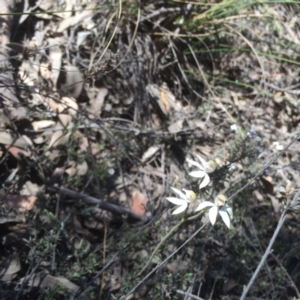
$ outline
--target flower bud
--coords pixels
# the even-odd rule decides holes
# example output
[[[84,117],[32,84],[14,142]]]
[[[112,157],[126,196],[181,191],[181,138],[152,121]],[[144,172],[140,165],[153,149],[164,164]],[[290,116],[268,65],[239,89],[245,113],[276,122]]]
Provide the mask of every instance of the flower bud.
[[[221,194],[219,194],[215,199],[215,201],[216,205],[221,206],[225,205],[226,203],[227,197],[225,195]]]
[[[205,170],[207,173],[211,173],[215,171],[217,167],[217,165],[215,161],[214,160],[210,160],[206,163]]]
[[[183,190],[185,193],[188,200],[192,201],[196,200],[196,195],[194,191],[190,190],[183,189]]]

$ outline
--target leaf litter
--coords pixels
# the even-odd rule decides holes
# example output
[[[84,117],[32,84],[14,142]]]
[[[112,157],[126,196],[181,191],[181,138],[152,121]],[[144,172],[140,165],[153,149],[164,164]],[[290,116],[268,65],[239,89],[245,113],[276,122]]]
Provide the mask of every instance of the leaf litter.
[[[3,247],[0,256],[10,262],[0,280],[21,286],[20,293],[31,295],[33,287],[53,288],[59,284],[63,291],[92,300],[86,291],[100,287],[122,297],[128,275],[146,261],[154,248],[178,220],[172,217],[172,208],[165,199],[170,193],[170,186],[189,189],[199,185],[198,181],[189,182],[186,157],[200,155],[210,160],[213,156],[219,167],[211,176],[213,189],[224,189],[228,195],[250,178],[288,143],[299,128],[299,108],[295,84],[299,81],[297,64],[299,49],[299,23],[292,24],[296,13],[281,4],[270,5],[275,24],[266,26],[266,18],[252,18],[229,19],[224,39],[221,35],[202,40],[192,36],[188,39],[166,34],[176,27],[179,33],[187,31],[188,25],[176,25],[175,18],[181,16],[175,3],[162,9],[155,1],[145,6],[136,37],[131,27],[132,15],[127,11],[116,21],[111,5],[96,10],[97,3],[65,1],[63,8],[57,2],[43,1],[34,6],[24,6],[25,13],[19,21],[19,26],[32,26],[32,37],[20,33],[14,41],[3,38],[0,43],[12,51],[3,53],[2,65],[13,55],[19,57],[16,69],[5,67],[7,71],[1,82],[10,88],[2,89],[1,125],[0,138],[2,188],[0,195],[3,210],[0,221]],[[278,186],[284,187],[286,192],[299,187],[299,164],[297,144],[293,144],[253,185],[243,201],[239,199],[234,203],[257,229],[247,232],[242,216],[234,224],[235,230],[231,241],[223,227],[197,238],[185,253],[181,253],[162,270],[162,276],[166,270],[173,276],[164,280],[164,293],[170,293],[172,285],[176,286],[187,272],[199,275],[209,293],[213,287],[208,282],[219,280],[213,260],[218,260],[224,271],[222,275],[232,285],[224,284],[223,290],[235,297],[242,287],[241,274],[237,274],[226,258],[236,261],[243,259],[238,253],[247,251],[249,245],[241,249],[231,243],[241,233],[252,239],[255,234],[267,244],[268,235],[262,228],[272,228],[272,216],[280,213],[284,200]],[[191,224],[181,229],[152,261],[157,263],[179,246],[178,241],[194,232],[199,224]],[[136,297],[140,299],[153,298],[155,291],[145,282]],[[202,249],[198,261],[202,274],[192,267],[195,260],[195,249]],[[264,10],[263,4],[253,7],[255,15],[260,16]],[[251,29],[242,36],[227,28]],[[300,229],[294,223],[298,216],[292,214],[289,223],[294,225],[294,233]],[[111,253],[117,253],[118,262],[108,265]],[[189,50],[188,44],[204,45],[196,48],[196,57]],[[199,33],[212,30],[208,24],[198,26]],[[187,17],[193,18],[199,8],[193,7],[193,15],[185,5]],[[13,245],[18,243],[21,252],[15,257]],[[299,270],[286,263],[285,268],[297,274]],[[18,79],[17,90],[12,89],[13,75]],[[37,248],[42,256],[27,256]],[[111,36],[110,48],[115,50],[103,52]],[[243,128],[245,140],[239,138],[239,127]],[[104,203],[113,210],[109,213],[100,205]],[[264,294],[271,295],[272,291],[264,286]],[[286,261],[294,259],[293,253],[288,253]],[[142,223],[143,228],[135,223],[134,216]],[[45,248],[39,248],[38,235]],[[255,238],[250,242],[260,246],[259,241]],[[290,22],[281,20],[284,13]],[[80,279],[89,283],[82,287]],[[21,277],[27,272],[31,273],[29,277]],[[220,296],[223,292],[217,291],[215,297]],[[226,175],[222,170],[233,172]],[[183,284],[193,284],[188,280]],[[202,297],[209,297],[203,292]]]

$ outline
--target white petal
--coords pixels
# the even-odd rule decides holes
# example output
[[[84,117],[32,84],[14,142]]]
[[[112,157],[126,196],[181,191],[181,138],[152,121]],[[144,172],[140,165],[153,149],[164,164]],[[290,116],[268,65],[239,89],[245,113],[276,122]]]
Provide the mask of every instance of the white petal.
[[[208,201],[203,201],[205,202],[200,203],[196,210],[194,211],[199,211],[209,207],[215,206],[214,205],[213,203]]]
[[[201,178],[205,177],[206,173],[205,171],[193,171],[189,173],[189,176],[197,178]]]
[[[173,187],[170,188],[175,192],[175,193],[179,195],[181,199],[186,199],[186,195],[184,193],[177,189]]]
[[[172,214],[179,214],[186,210],[187,206],[187,203],[184,204],[186,205],[183,205],[174,210]]]
[[[173,197],[167,197],[166,199],[170,202],[176,205],[180,205],[180,206],[185,204],[187,201],[185,201],[185,200]]]
[[[197,155],[197,156],[200,161],[202,165],[202,170],[204,168],[205,170],[207,162],[199,155]]]
[[[228,214],[231,220],[232,218],[233,220],[233,215],[232,208],[228,205],[227,204],[223,206],[223,209],[226,210],[226,211]]]
[[[209,213],[209,218],[212,225],[214,225],[216,221],[218,213],[218,207],[216,206],[212,206],[214,207],[210,208]]]
[[[189,164],[197,167],[202,170],[204,170],[204,168],[197,162],[190,159],[186,159],[186,160]]]
[[[205,187],[209,184],[210,180],[210,178],[206,173],[205,176],[202,181],[199,187],[199,189],[201,189]]]
[[[223,221],[230,230],[230,220],[229,216],[227,212],[221,209],[220,211],[219,209],[219,213],[222,218]]]

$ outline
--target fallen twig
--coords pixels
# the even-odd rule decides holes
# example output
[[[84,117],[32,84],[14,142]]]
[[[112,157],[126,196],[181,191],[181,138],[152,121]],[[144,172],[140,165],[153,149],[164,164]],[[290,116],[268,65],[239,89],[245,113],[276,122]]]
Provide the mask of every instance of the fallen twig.
[[[74,198],[83,200],[85,202],[89,204],[98,205],[99,208],[109,211],[114,214],[121,215],[126,215],[129,217],[145,222],[147,218],[146,215],[142,215],[135,212],[131,210],[111,203],[106,201],[101,200],[85,194],[77,192],[67,188],[63,187],[58,188],[54,187],[51,187],[50,190],[54,190],[63,194],[68,195]]]

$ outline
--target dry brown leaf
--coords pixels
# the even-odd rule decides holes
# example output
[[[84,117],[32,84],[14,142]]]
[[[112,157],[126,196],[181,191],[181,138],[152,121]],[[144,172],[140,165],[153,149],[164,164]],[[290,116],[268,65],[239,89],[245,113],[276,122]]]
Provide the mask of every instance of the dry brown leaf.
[[[58,167],[56,168],[55,168],[54,172],[53,172],[51,177],[53,176],[58,177],[62,176],[65,170],[66,169],[62,167]]]
[[[277,103],[282,103],[283,101],[283,95],[282,94],[284,93],[280,92],[276,92],[274,95],[274,101]]]
[[[79,50],[79,48],[86,40],[89,35],[91,35],[92,32],[90,31],[81,31],[77,33],[76,46],[77,50]]]
[[[40,121],[35,121],[31,123],[32,126],[35,131],[49,127],[55,125],[55,122],[52,120],[42,120]]]
[[[23,107],[18,104],[18,105],[16,108],[15,105],[16,103],[13,104],[13,103],[14,102],[5,100],[1,102],[5,105],[9,118],[13,120],[18,120],[26,118],[27,114],[27,110]],[[0,88],[0,95],[1,93],[2,92]],[[8,95],[5,95],[3,96],[8,97]],[[5,99],[10,99],[8,98],[7,98]]]
[[[56,147],[60,145],[64,145],[67,141],[67,140],[70,135],[70,133],[64,134],[66,133],[62,133],[64,132],[60,130],[55,132],[54,132],[49,143],[49,148],[54,147]]]
[[[40,186],[35,183],[30,182],[32,181],[27,181],[23,186],[20,192],[20,195],[28,195],[28,196],[32,195],[36,196],[39,192],[40,190]]]
[[[270,176],[261,176],[261,182],[262,182],[266,192],[269,194],[273,194],[274,193],[274,189],[273,178]]]
[[[33,147],[33,143],[31,139],[26,135],[22,135],[22,138],[26,141],[28,146]]]
[[[73,125],[72,120],[72,116],[65,114],[59,114],[58,117],[60,121],[60,123],[57,123],[56,127],[57,126],[71,126]]]
[[[0,224],[12,223],[13,222],[17,223],[20,222],[25,223],[26,221],[26,220],[25,216],[0,216]]]
[[[70,96],[71,96],[77,99],[81,93],[81,92],[83,88],[84,80],[83,76],[78,67],[71,65],[67,65],[66,67],[65,65],[66,75],[65,90],[69,92]]]
[[[5,183],[11,183],[12,179],[13,180],[19,169],[20,168],[15,168],[17,169],[13,169],[12,168],[11,173],[5,181]]]
[[[71,0],[57,1],[48,0],[38,1],[39,8],[46,12],[48,11],[52,11],[54,15],[55,15],[61,18],[68,18],[71,16],[72,12],[72,2]],[[39,18],[41,15],[41,18],[45,19],[49,19],[53,18],[52,14],[39,14]]]
[[[68,164],[66,169],[65,172],[66,173],[70,176],[72,177],[73,176],[76,174],[76,162],[74,161],[70,161]]]
[[[281,205],[278,199],[275,196],[268,194],[267,195],[270,199],[275,213],[279,213],[281,209]]]
[[[132,194],[132,205],[131,209],[140,214],[144,214],[146,211],[146,205],[148,201],[146,197],[140,192],[138,190],[134,190]]]
[[[60,106],[60,104],[56,102],[56,101],[49,97],[47,97],[46,96],[45,101],[48,105],[49,107],[56,111],[58,111]]]
[[[51,10],[51,9],[53,6],[53,1],[51,0],[47,0],[39,2],[39,8],[45,11],[47,11]]]
[[[23,137],[18,137],[11,133],[10,133],[2,131],[0,133],[0,143],[3,144],[11,145],[22,148],[27,148],[31,146],[33,144],[29,144],[27,140]]]
[[[71,177],[73,177],[76,173],[76,171],[75,162],[73,162],[74,164],[65,170],[65,174],[66,173]]]
[[[226,279],[223,284],[223,292],[226,294],[235,287],[239,284],[237,281],[231,278],[230,279]]]
[[[39,66],[40,66],[39,71],[42,78],[48,83],[49,87],[53,87],[54,84],[53,83],[52,72],[50,71],[51,67],[50,62],[41,62]]]
[[[111,275],[110,282],[110,291],[115,291],[121,288],[121,286],[118,280],[117,276],[113,275]]]
[[[37,273],[39,274],[34,274],[30,279],[28,283],[28,286],[32,286],[42,288],[42,289],[47,288],[52,289],[56,286],[59,285],[67,289],[67,291],[73,294],[74,294],[79,290],[79,286],[76,285],[67,279],[62,277],[55,277],[48,274],[47,274]],[[22,283],[25,279],[25,278],[21,278],[20,283]]]
[[[61,104],[59,106],[58,111],[61,112],[67,109],[68,113],[71,115],[75,116],[77,114],[78,110],[78,104],[76,102],[75,98],[71,97],[62,97],[61,102]]]
[[[86,152],[88,149],[89,145],[88,138],[86,137],[82,137],[81,142],[79,146],[79,153]]]
[[[37,106],[43,104],[45,104],[45,98],[41,95],[34,93],[35,94],[31,94],[31,102],[33,106]]]
[[[151,158],[160,148],[159,146],[154,146],[156,145],[149,147],[144,153],[141,159],[142,162],[144,162]]]
[[[78,24],[82,21],[93,12],[93,8],[94,9],[96,5],[96,1],[92,1],[86,8],[83,12],[72,17],[66,19],[61,22],[57,30],[55,31],[60,32],[62,32],[66,30],[66,29],[70,27]]]
[[[24,159],[24,157],[31,157],[31,153],[28,151],[20,149],[20,148],[8,145],[5,145],[5,147],[9,153],[15,157],[16,159],[20,161]]]
[[[182,129],[183,125],[183,121],[185,120],[177,120],[177,121],[168,126],[168,130],[170,133],[174,133],[178,132]]]
[[[57,9],[53,9],[56,11],[60,11],[58,12],[54,12],[55,15],[63,19],[68,18],[70,18],[72,14],[73,2],[72,0],[65,0],[63,1],[57,2],[53,1],[55,2],[52,1],[52,3],[56,3],[58,6],[61,2],[63,5],[64,6],[61,6]]]
[[[146,87],[146,89],[149,94],[153,100],[160,109],[160,110],[166,118],[168,115],[169,108],[170,106],[168,102],[167,103],[165,102],[164,104],[165,97],[163,98],[161,98],[161,90],[159,86],[155,84],[148,84]]]
[[[61,102],[56,101],[51,98],[47,97],[45,100],[45,101],[51,108],[60,113],[64,111],[66,109],[68,109],[68,113],[71,115],[76,115],[78,110],[78,105],[73,97],[61,97],[63,98],[59,101]]]
[[[185,271],[188,267],[189,266],[188,262],[183,260],[180,258],[176,260],[171,263],[167,264],[167,269],[171,272],[178,272]]]
[[[95,98],[91,98],[90,101],[90,105],[92,109],[92,112],[95,116],[100,117],[102,109],[104,102],[104,100],[108,92],[109,91],[105,88],[100,88],[97,94],[97,97]]]
[[[77,164],[76,167],[76,173],[78,176],[82,176],[86,174],[88,170],[88,165],[86,161],[83,161],[81,164]]]
[[[62,50],[60,46],[64,44],[63,38],[62,38],[56,37],[58,38],[50,38],[47,40],[49,47],[48,45],[49,53],[49,58],[51,65],[51,70],[53,86],[55,89],[57,86],[57,82],[60,72],[62,61],[62,54],[63,56]]]
[[[264,196],[260,193],[260,191],[256,189],[257,190],[255,190],[252,192],[256,199],[261,202],[264,200]]]
[[[37,199],[37,197],[33,195],[27,196],[29,195],[20,195],[6,194],[2,192],[0,192],[0,197],[5,205],[10,208],[18,211],[21,212],[27,211],[32,209]]]
[[[181,102],[177,101],[176,98],[170,90],[166,83],[164,83],[159,87],[155,84],[148,84],[146,88],[147,92],[149,93],[152,99],[160,109],[161,113],[166,117],[168,117],[172,120],[175,120],[182,119],[183,113],[183,108]]]
[[[21,265],[20,261],[19,256],[18,254],[14,254],[9,257],[10,258],[5,258],[5,260],[0,263],[0,280],[5,282],[6,281],[11,281],[14,275],[15,274],[21,270]]]
[[[71,132],[64,133],[62,130],[59,130],[54,132],[49,143],[49,148],[54,147],[61,145],[64,145],[67,141],[71,133]],[[60,127],[65,126],[65,127],[74,125],[73,124],[72,121],[72,116],[64,114],[59,114],[58,117],[60,122],[57,122],[56,127]]]
[[[24,1],[23,12],[24,13],[20,16],[18,24],[19,26],[27,19],[30,14],[30,13],[32,10],[32,9],[29,4],[29,1]]]
[[[9,124],[10,122],[9,118],[8,118],[3,109],[0,109],[0,128],[3,128],[5,124]]]
[[[44,143],[45,139],[41,136],[36,137],[38,138],[33,139],[33,142],[36,144],[40,144]]]

